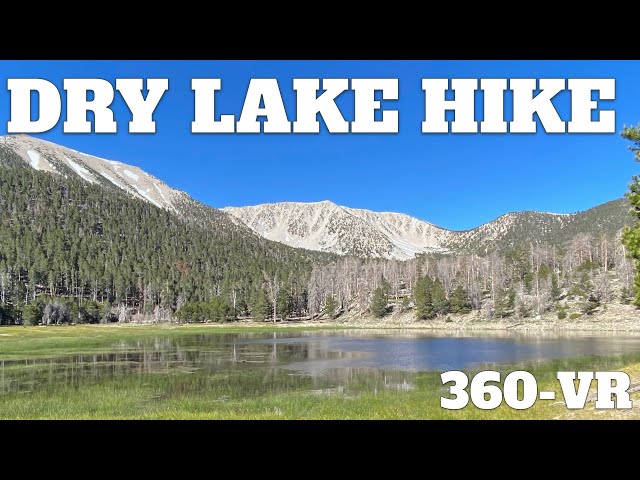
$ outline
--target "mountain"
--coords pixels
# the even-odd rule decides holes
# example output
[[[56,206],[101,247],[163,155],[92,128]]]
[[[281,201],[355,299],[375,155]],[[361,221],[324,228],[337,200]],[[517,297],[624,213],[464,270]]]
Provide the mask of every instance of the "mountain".
[[[373,211],[343,207],[327,201],[316,203],[301,203],[287,202],[244,207],[228,207],[221,210],[236,217],[258,234],[265,238],[296,247],[339,254],[404,260],[425,253],[443,253],[470,252],[484,254],[518,244],[545,243],[562,246],[577,234],[588,233],[598,236],[602,234],[613,235],[631,221],[630,206],[626,199],[612,201],[586,211],[573,214],[542,213],[533,211],[509,213],[472,230],[462,231],[448,230],[405,214]]]
[[[565,215],[534,212],[510,213],[470,231],[450,231],[401,213],[382,213],[339,206],[333,203],[285,203],[219,210],[203,204],[134,166],[100,158],[27,136],[0,137],[0,323],[68,322],[129,321],[135,314],[156,321],[178,318],[185,321],[224,320],[250,315],[254,318],[271,317],[273,311],[282,318],[299,317],[321,312],[329,296],[336,295],[343,307],[355,302],[368,309],[368,299],[380,278],[379,261],[344,259],[342,265],[336,254],[374,258],[407,259],[426,253],[499,253],[488,262],[518,262],[513,278],[504,277],[495,294],[504,297],[507,287],[523,282],[518,305],[526,305],[531,285],[526,286],[527,273],[534,272],[526,247],[514,253],[507,247],[543,243],[561,246],[575,240],[581,246],[557,251],[578,253],[578,263],[570,260],[568,270],[558,274],[558,286],[573,291],[589,291],[589,282],[582,284],[584,269],[614,263],[627,273],[632,269],[612,243],[598,242],[600,235],[614,235],[631,219],[627,200],[615,200],[581,213]],[[400,279],[417,275],[419,261],[394,264],[390,271],[397,289]],[[487,279],[478,284],[477,272],[461,271],[455,276],[477,284],[467,286],[477,308]],[[450,262],[448,258],[435,258],[446,263],[434,269],[451,279],[450,267],[469,268],[468,261]],[[595,241],[587,242],[579,234],[591,234]],[[594,275],[593,285],[603,285]],[[626,289],[631,275],[625,275]]]
[[[331,255],[297,249],[262,238],[231,216],[197,201],[137,168],[123,163],[99,158],[27,136],[0,137],[0,304],[21,309],[39,305],[37,298],[52,297],[66,299],[75,298],[74,308],[94,302],[123,305],[151,313],[157,307],[174,311],[186,302],[206,302],[216,298],[229,299],[237,313],[245,311],[259,293],[270,284],[286,285],[287,302],[300,310],[305,298],[308,278],[313,264],[332,259]]]
[[[117,161],[101,158],[40,139],[24,135],[0,137],[0,146],[16,155],[34,170],[48,173],[65,178],[77,178],[89,184],[112,190],[121,191],[132,197],[143,201],[176,215],[186,222],[199,225],[205,224],[212,227],[221,225],[226,229],[235,229],[245,235],[251,233],[242,223],[214,208],[197,201],[184,192],[170,187],[163,182],[137,167]]]
[[[451,231],[451,236],[446,245],[451,251],[473,252],[482,254],[494,251],[500,251],[516,245],[527,245],[542,243],[563,247],[572,239],[581,234],[590,235],[597,238],[603,235],[614,236],[622,229],[634,221],[630,212],[631,204],[625,199],[617,199],[584,211],[570,214],[561,214],[532,211],[514,212],[506,214],[477,228],[466,231]]]
[[[298,249],[371,258],[408,259],[424,253],[455,253],[460,252],[484,254],[518,244],[547,243],[562,246],[577,234],[584,233],[613,235],[631,220],[628,202],[623,199],[612,201],[583,212],[572,214],[558,214],[529,211],[508,213],[477,228],[465,231],[451,231],[402,213],[377,212],[340,206],[328,201],[313,203],[287,202],[244,207],[229,207],[219,210],[196,201],[186,193],[175,189],[137,167],[83,153],[29,136],[0,137],[0,146],[12,152],[34,170],[48,173],[64,178],[77,178],[85,183],[120,192],[164,210],[186,222],[195,226],[204,226],[237,235],[250,237],[254,235]]]
[[[391,213],[381,213],[339,206],[331,202],[325,201],[317,203],[281,203],[244,207],[228,207],[221,210],[236,217],[257,233],[265,238],[297,247],[346,255],[406,259],[425,252],[445,252],[443,245],[448,231],[403,214]]]

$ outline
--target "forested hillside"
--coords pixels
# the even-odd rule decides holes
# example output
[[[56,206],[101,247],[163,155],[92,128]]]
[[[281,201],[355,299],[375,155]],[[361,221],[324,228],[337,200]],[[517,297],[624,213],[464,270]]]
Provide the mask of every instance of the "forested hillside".
[[[119,190],[88,182],[74,175],[55,175],[30,168],[10,149],[0,144],[0,307],[0,315],[5,323],[23,319],[37,321],[42,315],[47,302],[63,306],[62,319],[68,321],[103,321],[112,304],[162,316],[170,315],[187,302],[203,302],[218,298],[224,299],[223,315],[243,314],[263,289],[287,292],[293,306],[303,313],[311,261],[328,257],[322,254],[298,250],[260,238],[227,218],[225,214],[203,206],[198,210],[195,201],[193,215],[183,218]]]
[[[477,228],[463,232],[448,231],[405,215],[349,209],[325,201],[317,204],[279,204],[221,211],[199,202],[136,167],[96,157],[33,138],[6,136],[0,144],[0,323],[49,323],[125,321],[224,321],[244,317],[275,320],[296,317],[334,317],[348,313],[383,317],[391,312],[413,311],[418,319],[480,310],[486,318],[527,317],[555,311],[561,320],[568,315],[588,315],[610,302],[629,303],[632,297],[633,266],[620,239],[623,226],[631,222],[629,201],[617,200],[577,214],[565,215],[531,212],[510,213]],[[283,241],[299,236],[300,245],[324,245],[345,254],[354,249],[361,257],[299,249],[261,237],[267,230]],[[393,252],[403,258],[420,253],[427,246],[429,252],[407,260],[366,258]]]
[[[628,200],[623,198],[602,204],[588,210],[572,214],[558,214],[532,211],[516,212],[506,214],[493,221],[471,230],[463,232],[455,232],[446,244],[449,249],[456,252],[486,254],[495,251],[504,251],[517,245],[536,243],[562,248],[577,236],[583,234],[591,235],[595,237],[613,236],[624,227],[632,223],[631,206]]]
[[[412,311],[418,319],[425,320],[452,313],[468,313],[472,310],[481,310],[484,318],[531,317],[554,311],[561,320],[570,316],[589,315],[611,303],[631,304],[633,297],[634,267],[620,239],[622,230],[612,235],[596,235],[580,233],[560,247],[537,241],[532,236],[529,243],[524,241],[490,254],[425,255],[408,261],[345,258],[333,263],[314,267],[309,286],[309,309],[312,314],[327,314],[334,316],[347,313],[366,314],[382,317],[392,312]]]

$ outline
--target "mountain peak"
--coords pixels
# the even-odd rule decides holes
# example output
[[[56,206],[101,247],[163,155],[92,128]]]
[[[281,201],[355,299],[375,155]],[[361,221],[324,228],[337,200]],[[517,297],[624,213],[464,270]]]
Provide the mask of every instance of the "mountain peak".
[[[270,202],[258,205],[259,207],[266,208],[289,208],[298,206],[311,207],[336,207],[343,208],[333,202],[328,200],[321,200],[323,201],[309,202],[288,201],[274,202]],[[251,208],[253,207],[241,206],[228,206],[221,209],[224,210],[230,210],[246,208]]]
[[[405,259],[412,258],[417,254],[429,252],[445,252],[446,248],[440,247],[440,240],[446,231],[427,223],[402,214],[381,213],[340,206],[330,201],[308,203],[294,202],[273,203],[247,207],[233,207],[221,209],[237,218],[255,232],[265,238],[301,248],[347,255],[384,258]]]

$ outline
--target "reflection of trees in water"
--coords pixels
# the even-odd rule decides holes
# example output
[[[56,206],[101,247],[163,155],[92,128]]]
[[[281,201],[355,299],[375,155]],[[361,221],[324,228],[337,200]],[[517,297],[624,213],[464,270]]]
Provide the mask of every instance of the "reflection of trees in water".
[[[313,376],[315,389],[329,389],[341,386],[345,388],[344,393],[377,392],[384,389],[397,390],[413,390],[415,387],[414,378],[415,374],[408,372],[389,370],[382,370],[370,368],[357,368],[345,367],[325,370],[322,375]],[[332,393],[328,390],[327,394]]]
[[[0,392],[16,391],[29,391],[37,386],[50,385],[79,386],[98,382],[102,378],[129,375],[170,374],[178,375],[196,372],[212,373],[237,370],[239,376],[250,370],[259,370],[270,375],[274,382],[277,378],[271,372],[290,359],[307,359],[309,348],[305,343],[277,343],[278,336],[274,334],[272,343],[243,343],[250,339],[254,341],[255,335],[236,335],[201,335],[171,338],[167,337],[144,340],[124,340],[111,345],[115,351],[106,353],[82,354],[46,359],[33,359],[17,361],[1,361],[0,366]],[[20,365],[25,368],[15,368]]]
[[[216,396],[249,396],[290,391],[328,391],[339,387],[346,392],[363,391],[377,391],[382,388],[402,388],[410,382],[410,376],[401,372],[386,372],[364,368],[348,368],[328,369],[321,375],[293,371],[282,367],[292,362],[350,359],[361,356],[362,352],[332,351],[325,344],[309,341],[287,341],[279,331],[266,338],[253,335],[202,335],[172,338],[162,337],[146,340],[122,341],[113,344],[114,352],[75,355],[55,358],[0,362],[0,392],[22,391],[26,392],[41,388],[71,387],[78,388],[121,378],[125,389],[132,381],[157,386],[158,395],[179,395],[184,393],[209,391]]]
[[[342,386],[344,393],[362,391],[376,392],[382,389],[408,390],[413,388],[413,374],[401,371],[383,369],[402,358],[407,369],[412,368],[411,361],[433,354],[436,359],[444,357],[455,363],[459,355],[474,353],[484,365],[496,369],[520,355],[527,361],[537,358],[574,358],[579,355],[604,355],[638,351],[638,337],[619,338],[572,335],[564,337],[539,335],[535,336],[513,333],[494,336],[499,342],[491,342],[492,336],[482,335],[488,342],[486,346],[462,341],[467,347],[457,348],[443,337],[444,344],[430,343],[420,350],[418,342],[386,342],[377,340],[382,337],[406,339],[426,337],[423,333],[401,331],[399,335],[373,331],[373,336],[359,332],[351,336],[338,332],[276,332],[265,335],[247,334],[205,334],[120,341],[109,344],[110,352],[83,354],[55,358],[12,361],[0,361],[0,394],[15,391],[26,392],[49,386],[69,386],[77,388],[122,377],[126,382],[157,385],[159,391],[172,391],[178,394],[188,391],[211,391],[213,396],[224,390],[225,395],[256,395],[267,392],[279,392],[295,390],[329,392]],[[377,368],[369,368],[377,363],[367,361],[373,351],[385,360]],[[373,342],[364,341],[367,351],[349,350],[363,345],[352,339],[377,339]],[[611,360],[612,369],[617,366],[616,361]]]

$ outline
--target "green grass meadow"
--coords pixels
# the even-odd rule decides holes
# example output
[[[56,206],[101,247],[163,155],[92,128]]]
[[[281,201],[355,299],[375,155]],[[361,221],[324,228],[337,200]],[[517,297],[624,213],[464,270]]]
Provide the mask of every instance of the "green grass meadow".
[[[584,357],[505,369],[504,373],[517,369],[527,369],[537,378],[539,390],[553,390],[557,393],[555,401],[538,401],[532,408],[522,411],[514,410],[504,404],[496,410],[488,411],[479,410],[471,404],[463,410],[451,411],[440,408],[440,398],[446,394],[446,388],[441,384],[439,372],[425,372],[413,374],[414,389],[408,390],[373,389],[367,385],[318,392],[311,380],[279,369],[266,373],[257,369],[248,369],[238,373],[172,369],[162,372],[109,376],[99,378],[73,377],[73,370],[59,382],[29,385],[31,372],[47,367],[33,360],[76,354],[108,352],[114,348],[110,342],[125,339],[140,339],[145,337],[190,335],[196,333],[272,332],[274,327],[164,326],[62,326],[58,327],[9,327],[0,329],[0,362],[4,362],[0,379],[0,419],[543,419],[566,418],[612,418],[594,411],[592,405],[578,413],[568,411],[563,404],[559,385],[555,378],[557,371],[594,370],[626,370],[636,377],[640,374],[640,356]],[[12,378],[20,379],[21,389],[13,390],[5,387]],[[273,384],[285,386],[287,391],[273,390]]]

